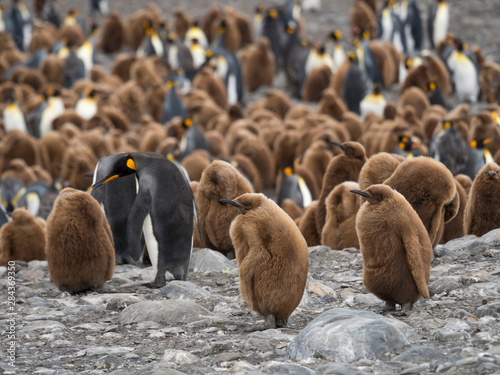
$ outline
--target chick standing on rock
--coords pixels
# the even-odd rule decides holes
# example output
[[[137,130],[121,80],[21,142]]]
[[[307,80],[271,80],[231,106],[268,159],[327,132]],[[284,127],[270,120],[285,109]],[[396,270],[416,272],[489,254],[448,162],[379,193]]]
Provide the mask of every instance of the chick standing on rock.
[[[432,257],[432,245],[424,225],[415,211],[402,195],[388,186],[377,184],[371,186],[363,191],[357,190],[350,191],[366,198],[367,202],[362,205],[356,217],[356,228],[360,244],[360,248],[363,259],[363,283],[367,290],[386,302],[386,307],[394,309],[396,303],[406,312],[420,297],[429,298],[428,284]]]
[[[299,304],[302,298],[306,283],[309,263],[307,243],[294,222],[276,203],[261,194],[250,193],[244,194],[233,200],[221,198],[220,203],[234,205],[240,213],[233,221],[230,228],[230,234],[235,250],[239,271],[241,295],[254,311],[265,317],[265,322],[262,329],[286,326],[288,318]]]

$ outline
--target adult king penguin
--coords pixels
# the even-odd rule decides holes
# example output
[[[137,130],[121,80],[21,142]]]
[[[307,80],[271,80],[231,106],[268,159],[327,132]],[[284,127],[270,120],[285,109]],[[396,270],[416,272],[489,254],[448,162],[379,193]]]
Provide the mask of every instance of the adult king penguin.
[[[435,0],[433,4],[431,4],[429,8],[428,19],[428,33],[430,41],[431,46],[433,49],[439,44],[441,40],[445,38],[448,30],[449,22],[449,8],[447,3],[443,0]]]
[[[153,268],[157,271],[154,281],[145,285],[152,287],[160,287],[166,285],[165,271],[171,272],[175,279],[186,280],[193,242],[193,217],[195,209],[194,196],[186,178],[178,167],[169,160],[146,153],[135,152],[111,155],[112,161],[103,173],[103,177],[93,183],[93,189],[97,189],[101,186],[117,178],[135,174],[138,188],[136,197],[128,215],[127,228],[128,245],[133,259],[138,261],[143,251],[141,232],[144,236]]]

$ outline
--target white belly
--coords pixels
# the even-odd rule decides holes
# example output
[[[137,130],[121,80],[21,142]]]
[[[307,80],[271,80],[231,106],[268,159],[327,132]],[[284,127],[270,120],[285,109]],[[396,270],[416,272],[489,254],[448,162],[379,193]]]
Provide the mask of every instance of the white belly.
[[[26,133],[27,132],[27,128],[23,113],[16,107],[11,109],[5,107],[3,115],[4,127],[7,132],[13,130],[18,130],[22,131]]]
[[[468,99],[472,102],[476,102],[478,97],[479,89],[479,84],[476,69],[473,63],[469,59],[465,60],[465,59],[456,64],[453,77],[457,94],[460,100]]]
[[[449,18],[449,14],[447,5],[443,4],[438,7],[434,21],[433,28],[434,33],[433,38],[434,45],[437,45],[441,40],[445,38],[448,30]]]
[[[143,232],[145,241],[148,251],[149,256],[153,269],[157,271],[158,261],[158,243],[153,233],[153,229],[152,222],[150,214],[148,214],[145,219],[143,223]]]

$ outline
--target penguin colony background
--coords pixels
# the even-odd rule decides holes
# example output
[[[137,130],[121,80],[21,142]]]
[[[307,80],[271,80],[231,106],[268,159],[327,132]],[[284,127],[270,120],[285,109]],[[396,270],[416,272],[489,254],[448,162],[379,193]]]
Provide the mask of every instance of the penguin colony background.
[[[341,28],[333,17],[327,28],[310,33],[306,16],[347,4],[305,0],[283,0],[273,5],[263,2],[250,11],[218,4],[197,15],[184,8],[163,10],[154,3],[127,15],[119,13],[119,1],[92,0],[85,9],[67,7],[65,3],[49,0],[27,3],[11,0],[0,5],[0,261],[49,259],[51,279],[59,288],[75,293],[99,288],[111,277],[114,264],[152,265],[156,277],[147,286],[162,287],[170,277],[186,281],[192,247],[208,247],[238,261],[242,295],[251,308],[266,318],[266,326],[282,326],[299,303],[307,275],[307,246],[328,245],[334,251],[353,246],[361,250],[365,267],[364,285],[393,309],[399,304],[406,312],[421,297],[428,297],[431,246],[468,234],[481,235],[500,226],[500,65],[464,36],[450,31],[458,16],[451,3],[441,0],[350,1]],[[286,227],[286,236],[263,230],[272,221]],[[277,255],[278,265],[261,256],[261,248]],[[255,290],[247,282],[258,269],[260,278]],[[275,293],[286,290],[287,301],[275,304]],[[85,258],[85,271],[73,269],[75,259]],[[406,213],[409,220],[394,220],[395,209]],[[383,231],[392,246],[377,240],[377,231]],[[78,197],[79,211],[72,207],[70,196]],[[63,188],[71,188],[64,199],[57,198]],[[78,244],[71,241],[72,235],[84,240]],[[92,256],[86,258],[87,245],[92,247]],[[294,246],[283,246],[292,238]]]

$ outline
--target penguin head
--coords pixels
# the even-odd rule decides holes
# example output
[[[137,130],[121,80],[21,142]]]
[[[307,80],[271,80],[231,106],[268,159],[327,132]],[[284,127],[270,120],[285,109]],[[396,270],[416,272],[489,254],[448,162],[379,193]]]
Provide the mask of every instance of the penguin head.
[[[376,205],[381,203],[391,197],[394,193],[393,189],[390,186],[382,184],[376,184],[371,186],[364,190],[350,190],[351,193],[357,194],[365,198],[370,205]]]
[[[217,29],[217,34],[225,34],[227,31],[227,23],[225,19],[222,19]]]
[[[410,69],[412,66],[414,61],[413,58],[406,56],[408,57],[405,57],[404,61],[404,65],[406,69]]]
[[[73,8],[69,10],[67,14],[71,17],[75,17],[79,14],[79,10],[77,8]]]
[[[168,41],[171,43],[175,43],[175,42],[177,39],[178,38],[176,33],[174,32],[169,32],[168,35]]]
[[[359,143],[350,141],[342,143],[334,142],[332,140],[331,144],[336,146],[340,148],[344,153],[346,157],[353,158],[357,158],[361,159],[365,158],[365,150],[363,146]]]
[[[356,53],[353,51],[349,51],[348,54],[348,58],[350,62],[354,62],[357,61]]]
[[[285,28],[285,32],[289,35],[291,35],[295,34],[297,29],[297,25],[295,21],[294,20],[290,20],[286,26]]]
[[[252,193],[246,193],[234,199],[221,199],[218,201],[222,204],[229,204],[235,206],[241,214],[245,214],[260,207],[264,203],[269,199],[262,194]]]
[[[436,90],[437,88],[437,83],[434,81],[429,81],[427,85],[427,88],[429,92],[432,92]]]
[[[467,45],[464,43],[463,43],[462,39],[458,38],[455,38],[454,41],[454,45],[456,49],[457,50],[461,52],[466,50],[467,49]]]
[[[143,29],[146,35],[152,35],[153,31],[153,24],[151,20],[149,19],[147,19],[143,21]]]
[[[272,8],[268,10],[266,14],[267,18],[273,19],[274,20],[278,19],[279,13],[278,15],[278,10],[274,8]]]
[[[488,144],[492,143],[495,139],[494,137],[489,137],[491,138],[475,138],[471,140],[470,145],[472,148],[477,149],[484,149]]]
[[[419,144],[413,141],[410,137],[402,135],[404,136],[398,136],[398,145],[401,150],[407,152],[407,153],[411,153],[412,149],[413,149],[419,146]]]
[[[444,120],[442,125],[443,129],[448,130],[455,129],[455,124],[453,120]]]
[[[375,95],[380,95],[382,94],[382,90],[380,85],[376,83],[372,83],[371,86],[372,93]]]
[[[94,178],[98,176],[97,171],[104,176],[99,179],[95,181],[92,186],[92,189],[96,189],[112,180],[132,174],[137,173],[137,169],[134,160],[130,154],[117,154],[108,156],[109,160],[111,160],[111,163],[103,165],[100,161],[96,167],[96,172],[94,172]],[[103,171],[99,171],[99,164],[101,164]]]
[[[10,105],[15,104],[16,100],[16,95],[14,91],[12,90],[11,90],[7,92],[5,100],[6,100],[7,105]]]
[[[191,118],[185,118],[182,123],[182,127],[185,129],[190,129],[193,124],[193,122]]]
[[[476,177],[476,179],[484,180],[488,181],[496,181],[500,179],[500,177],[499,173],[500,169],[498,165],[496,163],[492,162],[487,164],[481,169],[481,170]]]
[[[333,41],[338,42],[341,40],[342,36],[342,32],[339,30],[335,30],[329,34],[329,39],[330,37]]]

